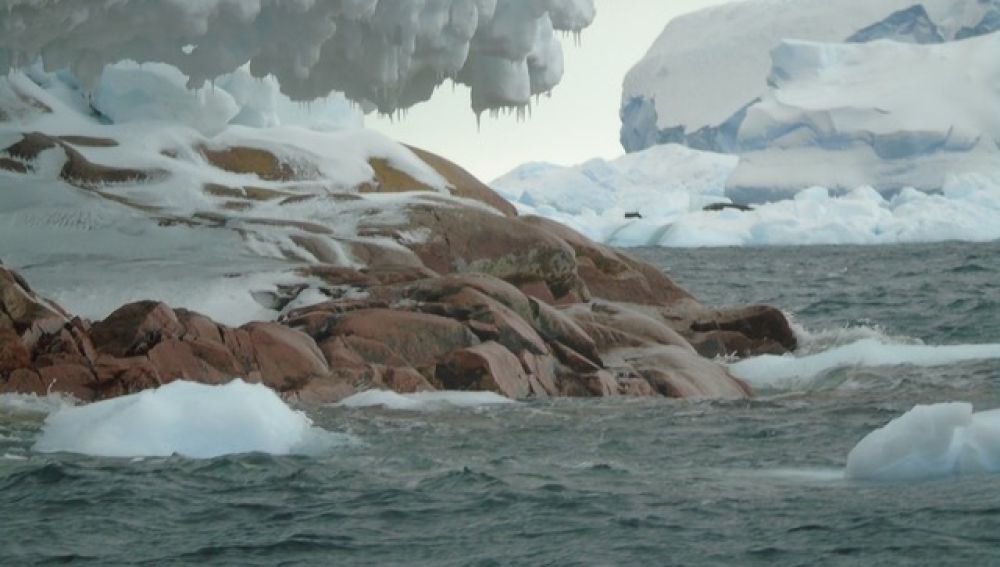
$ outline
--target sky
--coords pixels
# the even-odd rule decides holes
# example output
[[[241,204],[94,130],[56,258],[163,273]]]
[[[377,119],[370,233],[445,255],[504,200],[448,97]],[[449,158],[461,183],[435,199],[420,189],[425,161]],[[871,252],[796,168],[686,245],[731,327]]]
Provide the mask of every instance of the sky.
[[[619,142],[619,109],[624,76],[632,66],[642,58],[669,20],[681,14],[728,0],[595,0],[597,18],[585,31],[578,47],[569,35],[562,40],[565,57],[565,76],[551,94],[532,106],[530,116],[521,122],[513,115],[493,119],[484,113],[479,127],[470,106],[468,87],[443,85],[431,100],[408,110],[404,116],[393,119],[372,115],[366,116],[366,125],[405,143],[437,153],[457,163],[487,183],[525,162],[544,161],[571,166],[595,157],[613,158],[624,154]]]

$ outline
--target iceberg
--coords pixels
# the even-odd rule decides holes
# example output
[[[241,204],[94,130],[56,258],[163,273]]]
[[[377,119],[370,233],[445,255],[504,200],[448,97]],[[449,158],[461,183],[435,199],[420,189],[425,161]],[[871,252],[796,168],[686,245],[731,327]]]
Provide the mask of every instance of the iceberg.
[[[842,193],[867,185],[889,197],[906,187],[939,192],[949,176],[1000,171],[1000,133],[996,125],[1000,95],[995,87],[1000,71],[995,23],[1000,6],[996,0],[941,0],[828,3],[812,0],[750,0],[716,7],[672,20],[644,58],[626,76],[621,111],[621,141],[627,152],[635,152],[656,144],[679,143],[695,148],[740,155],[740,164],[727,183],[727,195],[740,204],[786,198],[815,184]]]
[[[1000,472],[1000,410],[974,412],[971,404],[954,402],[918,406],[862,439],[850,452],[847,460],[846,475],[848,479],[885,481],[930,479],[962,474]]]
[[[289,408],[274,391],[260,384],[249,384],[237,379],[223,386],[212,386],[190,382],[177,381],[153,390],[79,406],[62,406],[46,418],[41,435],[33,447],[36,452],[67,452],[106,457],[143,457],[180,455],[192,458],[212,458],[225,455],[256,452],[280,455],[295,454],[312,454],[355,442],[350,436],[331,433],[315,427],[304,413]]]

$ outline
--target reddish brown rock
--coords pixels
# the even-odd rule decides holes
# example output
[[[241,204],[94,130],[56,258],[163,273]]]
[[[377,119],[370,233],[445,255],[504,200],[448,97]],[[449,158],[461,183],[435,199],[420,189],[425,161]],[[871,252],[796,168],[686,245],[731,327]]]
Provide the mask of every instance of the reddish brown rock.
[[[663,396],[681,398],[700,398],[737,399],[751,397],[751,392],[748,386],[730,374],[723,366],[701,357],[692,351],[669,345],[638,349],[623,349],[612,354],[616,362],[620,362],[633,368],[646,379],[653,388]]]
[[[660,270],[625,253],[591,241],[575,231],[552,220],[534,216],[523,217],[523,222],[536,227],[560,238],[572,247],[577,259],[579,277],[586,285],[592,295],[606,300],[651,305],[670,305],[679,301],[694,301],[692,296],[677,285]]]
[[[387,367],[383,374],[383,384],[395,392],[404,393],[413,393],[427,391],[433,391],[434,387],[430,383],[425,376],[412,367]]]
[[[11,329],[0,329],[0,376],[6,375],[16,370],[31,367],[31,353],[22,342],[19,335]]]
[[[531,385],[517,357],[498,343],[488,342],[448,354],[436,367],[435,378],[447,389],[461,390],[492,391],[513,399],[527,398],[531,393]]]
[[[346,315],[331,328],[331,333],[335,336],[356,336],[381,343],[416,367],[433,365],[439,357],[449,352],[477,344],[479,340],[460,322],[436,315],[384,309],[373,309],[352,312]]]
[[[221,344],[197,339],[183,341],[176,339],[167,339],[160,342],[149,351],[147,356],[164,382],[169,382],[180,379],[212,384],[220,384],[228,382],[231,378],[245,375],[245,370],[236,361],[235,356]]]
[[[39,368],[38,373],[47,392],[69,394],[83,401],[93,401],[95,397],[96,378],[89,368],[75,364],[61,364]]]
[[[31,394],[42,396],[49,394],[38,373],[33,370],[22,368],[13,371],[6,380],[0,380],[0,394],[14,393],[19,394]]]
[[[258,365],[265,384],[279,391],[285,391],[297,389],[308,383],[310,379],[328,375],[330,370],[323,355],[312,338],[301,332],[273,323],[252,323],[242,327],[248,331]]]
[[[185,331],[173,310],[163,303],[151,301],[144,301],[125,305],[114,312],[104,320],[91,326],[91,338],[95,347],[99,352],[118,357],[124,357],[146,353],[163,339],[180,337]]]
[[[33,325],[37,327],[39,334],[43,331],[55,331],[68,321],[64,312],[56,305],[38,298],[18,274],[0,267],[0,310],[20,333],[30,329]]]
[[[448,181],[451,193],[456,196],[475,200],[489,205],[509,217],[517,216],[516,210],[509,202],[464,169],[451,161],[430,152],[413,147],[409,147],[419,158],[434,169]]]
[[[711,310],[702,310],[690,324],[690,329],[695,333],[709,333],[715,331],[725,331],[743,334],[750,340],[749,354],[760,354],[773,352],[773,344],[777,343],[787,351],[794,351],[797,347],[797,339],[788,320],[778,309],[769,306],[757,305],[739,308]],[[763,352],[757,352],[752,345],[759,345]]]
[[[557,298],[581,286],[576,271],[575,254],[570,246],[550,233],[521,221],[476,208],[419,204],[409,208],[409,229],[421,229],[429,232],[425,240],[407,244],[419,257],[425,265],[442,274],[458,272],[482,272],[515,284],[534,281],[543,281]]]

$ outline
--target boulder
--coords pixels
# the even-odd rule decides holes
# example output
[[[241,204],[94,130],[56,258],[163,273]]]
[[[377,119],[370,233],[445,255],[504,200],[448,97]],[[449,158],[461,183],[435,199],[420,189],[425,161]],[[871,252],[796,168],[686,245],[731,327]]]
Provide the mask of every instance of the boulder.
[[[452,351],[475,345],[480,342],[466,326],[455,320],[431,314],[385,309],[369,309],[350,312],[343,316],[330,329],[332,336],[359,337],[375,341],[382,344],[416,367],[431,366],[443,355]]]
[[[531,384],[517,357],[497,342],[489,342],[450,353],[442,359],[435,369],[435,377],[445,389],[461,390],[492,391],[513,399],[522,399],[528,397],[532,391]]]
[[[0,328],[0,377],[8,375],[15,370],[29,368],[32,362],[31,357],[31,352],[26,348],[18,334],[11,329],[4,329]]]
[[[251,323],[241,328],[248,332],[263,383],[280,392],[295,390],[302,387],[312,379],[330,375],[330,369],[323,354],[310,336],[276,323]]]
[[[180,337],[186,331],[174,311],[164,303],[152,301],[143,301],[125,305],[112,313],[104,320],[93,325],[90,335],[96,351],[118,357],[126,357],[146,353],[163,339]]]

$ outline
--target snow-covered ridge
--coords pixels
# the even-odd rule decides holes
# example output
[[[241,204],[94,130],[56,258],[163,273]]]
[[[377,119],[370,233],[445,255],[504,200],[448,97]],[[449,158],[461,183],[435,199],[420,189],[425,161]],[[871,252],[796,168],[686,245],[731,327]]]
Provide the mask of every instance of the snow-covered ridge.
[[[165,0],[153,2],[133,0],[8,0],[0,10],[0,73],[30,64],[41,56],[47,70],[70,69],[88,89],[95,85],[105,65],[128,59],[140,62],[161,62],[175,66],[190,78],[189,86],[199,87],[248,63],[253,77],[276,76],[283,92],[296,100],[311,100],[338,91],[359,102],[389,113],[428,99],[435,88],[448,78],[470,86],[475,111],[526,105],[532,95],[552,90],[564,72],[561,45],[552,30],[578,32],[589,25],[595,16],[592,0],[548,0],[530,3],[513,0],[448,0],[429,2],[401,2],[393,0],[334,0],[320,1],[250,0]]]

